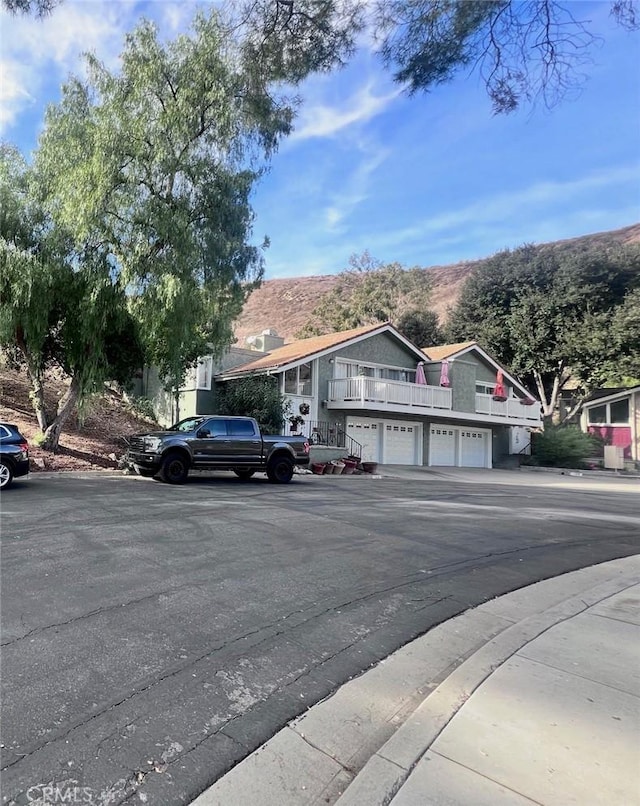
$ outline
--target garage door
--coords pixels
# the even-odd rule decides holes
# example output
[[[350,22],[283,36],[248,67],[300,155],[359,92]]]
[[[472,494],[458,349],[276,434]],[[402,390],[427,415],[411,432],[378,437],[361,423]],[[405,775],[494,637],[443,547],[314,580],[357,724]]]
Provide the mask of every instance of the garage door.
[[[380,449],[380,445],[383,427],[383,423],[369,418],[357,418],[349,417],[347,420],[347,435],[359,443],[362,447],[362,461],[380,462]]]
[[[486,457],[487,432],[470,429],[460,429],[460,435],[461,457],[461,466],[466,467],[485,467],[486,462],[485,455]]]
[[[480,429],[434,423],[430,425],[429,456],[429,465],[438,466],[483,467],[491,467],[490,453],[491,443],[491,431],[487,429]]]
[[[392,421],[384,421],[384,464],[393,464],[412,465],[416,464],[417,439],[419,428],[418,424],[412,422]]]
[[[432,425],[430,429],[429,454],[429,464],[436,466],[456,466],[456,435],[457,429],[439,425]]]

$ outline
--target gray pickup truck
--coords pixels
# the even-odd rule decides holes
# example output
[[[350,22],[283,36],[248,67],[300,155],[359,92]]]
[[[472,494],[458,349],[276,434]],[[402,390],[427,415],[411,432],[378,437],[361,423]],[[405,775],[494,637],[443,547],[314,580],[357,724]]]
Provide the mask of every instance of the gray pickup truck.
[[[154,477],[171,484],[184,484],[190,470],[233,470],[240,479],[248,479],[256,472],[265,472],[272,483],[287,483],[291,480],[295,466],[307,466],[309,462],[309,444],[305,437],[263,436],[254,418],[235,416],[199,415],[182,420],[167,430],[132,436],[130,440],[126,459],[139,475]]]

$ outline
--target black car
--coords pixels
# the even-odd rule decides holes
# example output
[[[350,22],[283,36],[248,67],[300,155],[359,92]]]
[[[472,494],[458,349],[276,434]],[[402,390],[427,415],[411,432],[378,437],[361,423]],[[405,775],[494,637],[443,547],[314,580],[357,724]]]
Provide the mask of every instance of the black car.
[[[15,425],[7,423],[0,423],[0,490],[6,489],[12,482],[14,478],[26,475],[29,471],[29,447],[27,441],[21,434]]]

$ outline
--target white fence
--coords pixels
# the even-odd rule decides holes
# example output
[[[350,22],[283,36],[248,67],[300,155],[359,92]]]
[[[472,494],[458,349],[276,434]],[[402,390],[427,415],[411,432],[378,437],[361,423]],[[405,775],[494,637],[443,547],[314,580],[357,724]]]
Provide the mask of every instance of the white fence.
[[[452,399],[451,390],[446,388],[359,376],[349,378],[329,380],[329,401],[337,403],[359,402],[364,406],[368,403],[375,403],[377,408],[383,408],[387,405],[398,405],[410,408],[452,410]]]
[[[504,401],[494,400],[492,396],[487,394],[476,394],[476,413],[484,414],[508,418],[529,420],[533,422],[540,422],[540,407],[538,403],[531,405],[525,405],[519,401],[521,399],[509,398]]]

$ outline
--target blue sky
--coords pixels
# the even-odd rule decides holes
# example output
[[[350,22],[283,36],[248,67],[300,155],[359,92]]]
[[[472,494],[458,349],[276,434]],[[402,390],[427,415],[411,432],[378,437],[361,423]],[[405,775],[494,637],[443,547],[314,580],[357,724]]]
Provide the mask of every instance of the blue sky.
[[[299,90],[304,100],[293,135],[282,145],[254,196],[256,242],[268,235],[272,243],[266,254],[266,278],[333,273],[346,267],[350,255],[366,250],[384,262],[429,266],[486,256],[506,247],[570,237],[632,224],[640,221],[640,33],[629,34],[608,20],[608,2],[571,3],[575,15],[598,20],[597,29],[605,41],[593,54],[594,64],[586,68],[590,77],[579,96],[550,111],[539,105],[508,116],[492,117],[490,103],[476,75],[465,75],[429,94],[408,97],[395,85],[374,55],[364,47],[346,69],[330,75],[312,77]],[[27,156],[36,143],[46,105],[58,99],[60,85],[69,74],[81,71],[80,52],[89,49],[115,68],[123,37],[143,15],[155,19],[167,37],[184,29],[196,6],[185,2],[67,2],[44,21],[1,15],[0,129],[2,138],[18,145]]]

